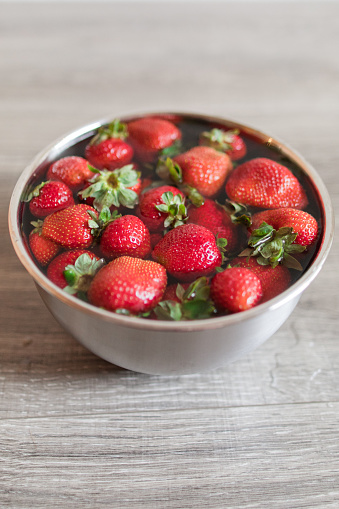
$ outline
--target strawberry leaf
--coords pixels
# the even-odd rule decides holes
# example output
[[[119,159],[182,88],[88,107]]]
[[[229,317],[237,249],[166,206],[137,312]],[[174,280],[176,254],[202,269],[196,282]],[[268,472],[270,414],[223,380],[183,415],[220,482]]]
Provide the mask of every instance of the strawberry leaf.
[[[96,145],[108,139],[113,138],[118,138],[124,140],[128,135],[127,124],[121,123],[119,119],[114,119],[111,123],[106,126],[103,126],[98,129],[97,133],[90,142],[90,145]]]
[[[65,279],[68,284],[63,290],[73,295],[77,294],[78,297],[81,292],[83,298],[88,290],[94,276],[105,263],[104,259],[91,258],[88,253],[84,253],[77,258],[73,265],[67,265],[63,272]]]
[[[234,135],[239,135],[239,130],[237,129],[225,131],[214,127],[211,131],[207,131],[203,132],[200,136],[200,144],[211,147],[219,151],[225,152],[232,149],[232,144],[234,141]]]

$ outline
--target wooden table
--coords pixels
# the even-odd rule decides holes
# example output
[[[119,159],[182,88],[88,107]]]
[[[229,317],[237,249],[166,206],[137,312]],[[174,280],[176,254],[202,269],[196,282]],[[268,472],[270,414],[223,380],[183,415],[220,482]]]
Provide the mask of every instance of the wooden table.
[[[231,118],[269,132],[291,144],[315,166],[331,193],[334,206],[339,211],[338,143],[339,93],[339,4],[334,2],[286,3],[233,2],[115,3],[26,3],[0,3],[1,78],[0,83],[1,263],[0,398],[0,506],[15,508],[196,508],[339,508],[339,443],[338,240],[319,276],[305,292],[290,320],[264,345],[240,361],[213,372],[177,377],[150,376],[129,372],[95,357],[62,330],[43,306],[32,281],[15,256],[7,232],[7,211],[10,194],[21,171],[38,151],[64,133],[93,120],[133,113],[164,110],[198,112]]]

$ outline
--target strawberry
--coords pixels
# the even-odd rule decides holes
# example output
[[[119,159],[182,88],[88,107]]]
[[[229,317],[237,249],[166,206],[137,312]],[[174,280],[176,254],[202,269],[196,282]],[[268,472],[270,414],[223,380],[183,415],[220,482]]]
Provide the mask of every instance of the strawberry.
[[[93,175],[88,166],[87,160],[81,157],[73,156],[69,156],[60,159],[51,164],[47,172],[46,176],[48,180],[54,180],[64,182],[70,189],[75,190],[79,189],[84,184],[87,179],[90,179]]]
[[[54,258],[47,268],[47,276],[54,284],[63,289],[67,287],[69,283],[66,279],[64,272],[65,272],[67,266],[74,266],[76,262],[82,255],[86,254],[89,258],[95,262],[99,261],[99,258],[92,252],[87,250],[79,249],[64,251]],[[77,275],[80,276],[80,271]]]
[[[35,228],[30,232],[29,237],[29,245],[33,255],[40,265],[44,267],[48,265],[50,261],[54,258],[61,248],[58,244],[46,238],[42,234],[42,221],[32,221],[31,223]]]
[[[261,282],[263,295],[261,302],[265,302],[275,297],[287,289],[291,282],[291,276],[288,268],[282,265],[278,265],[274,268],[270,265],[259,265],[256,259],[251,257],[237,257],[230,262],[231,266],[238,266],[249,269],[257,275]]]
[[[313,216],[306,212],[298,209],[290,208],[280,208],[276,209],[268,210],[256,213],[252,217],[252,221],[251,232],[259,227],[263,221],[272,226],[277,230],[285,227],[292,228],[297,235],[293,243],[305,246],[307,246],[314,243],[318,234],[318,225],[316,220]]]
[[[236,225],[232,223],[231,218],[224,208],[214,201],[210,199],[206,199],[201,207],[190,206],[188,210],[188,218],[187,223],[192,223],[197,224],[209,229],[216,237],[225,238],[227,239],[227,251],[232,252],[236,247],[238,239],[238,234]]]
[[[135,170],[132,164],[112,171],[106,170],[97,170],[91,166],[92,176],[90,180],[78,194],[80,198],[87,202],[93,198],[93,206],[100,211],[105,206],[109,208],[123,206],[129,208],[134,208],[138,201],[138,197],[141,187],[140,173]]]
[[[165,289],[167,281],[166,271],[163,266],[153,261],[139,259],[127,256],[123,256],[112,261],[102,268],[95,276],[90,286],[88,293],[88,299],[93,304],[111,311],[118,311],[133,314],[145,313],[153,309],[161,299]]]
[[[220,272],[214,276],[211,282],[211,297],[218,309],[228,311],[232,313],[244,311],[253,307],[259,303],[263,295],[261,282],[255,273],[248,269],[243,267],[232,267]]]
[[[140,258],[145,258],[151,253],[151,243],[150,234],[147,228],[144,224],[138,217],[131,215],[124,215],[126,216],[119,217],[108,223],[108,224],[104,229],[100,239],[100,248],[104,257],[111,259],[126,255],[128,256]]]
[[[205,197],[211,197],[216,195],[222,187],[228,174],[232,168],[232,164],[229,156],[210,147],[198,146],[191,149],[173,158],[174,162],[178,164],[181,169],[182,173],[183,182],[194,188]]]
[[[140,202],[136,213],[145,224],[151,232],[159,232],[171,225],[175,226],[182,223],[186,217],[185,196],[180,190],[173,186],[164,185],[159,187],[154,188],[147,191],[140,196]]]
[[[29,192],[24,201],[29,202],[29,209],[32,214],[33,215],[38,218],[43,218],[52,213],[72,205],[74,205],[74,201],[72,192],[68,186],[62,182],[58,181],[47,181],[41,183],[30,192]]]
[[[42,227],[42,232],[43,236],[64,247],[69,248],[85,248],[90,246],[94,240],[91,223],[92,219],[88,212],[98,215],[95,209],[84,204],[77,204],[69,207],[60,211],[53,213],[45,218]]]
[[[152,253],[153,258],[160,263],[165,266],[169,273],[180,281],[192,281],[198,277],[205,276],[212,274],[216,268],[220,266],[222,262],[222,256],[217,245],[216,240],[212,232],[205,227],[193,224],[186,224],[170,230],[155,247]]]
[[[210,289],[207,278],[202,277],[190,284],[186,283],[182,285],[178,284],[172,284],[167,287],[162,300],[154,310],[157,317],[164,320],[176,320],[174,321],[184,320],[201,319],[210,317],[216,310],[212,302],[209,297],[210,293]]]
[[[227,181],[226,186],[226,192],[232,201],[239,202],[245,205],[263,208],[269,208],[292,207],[300,209],[305,208],[308,202],[305,191],[297,179],[288,168],[272,160],[265,158],[255,158],[244,163],[239,166],[232,172]]]
[[[201,133],[199,141],[200,145],[208,146],[220,151],[224,152],[229,155],[230,159],[233,161],[238,160],[244,157],[247,153],[247,149],[244,141],[239,135],[239,130],[235,129],[226,131],[214,127],[211,131]]]
[[[145,162],[150,162],[154,160],[160,151],[172,145],[176,141],[181,139],[181,132],[173,123],[165,119],[156,117],[145,117],[129,122],[128,125],[129,139],[133,147],[138,158]]]
[[[99,128],[97,133],[92,139],[85,149],[85,156],[92,165],[99,169],[104,169],[112,170],[127,165],[132,160],[134,153],[133,149],[129,144],[124,141],[128,135],[126,124],[121,123],[118,119],[116,119],[107,126],[103,126]]]

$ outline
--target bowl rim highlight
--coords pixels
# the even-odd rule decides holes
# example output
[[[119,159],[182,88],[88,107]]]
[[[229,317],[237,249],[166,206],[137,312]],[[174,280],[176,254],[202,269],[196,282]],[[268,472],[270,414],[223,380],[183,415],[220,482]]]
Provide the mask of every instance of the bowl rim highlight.
[[[334,215],[330,197],[326,187],[317,172],[297,151],[281,140],[266,134],[257,129],[226,118],[186,112],[148,112],[140,114],[122,116],[121,120],[125,122],[146,116],[155,116],[174,115],[183,117],[187,119],[204,121],[212,123],[223,124],[229,128],[237,128],[274,148],[297,164],[310,180],[318,197],[320,207],[323,219],[322,232],[322,240],[311,264],[301,277],[286,290],[274,298],[264,303],[242,312],[223,316],[204,319],[178,322],[126,316],[96,307],[77,298],[65,292],[49,280],[37,266],[28,252],[24,242],[19,221],[19,211],[22,195],[29,180],[40,165],[45,162],[51,162],[59,157],[59,153],[71,147],[76,143],[91,137],[100,126],[111,122],[112,118],[107,118],[87,124],[69,132],[51,143],[38,153],[22,172],[16,183],[11,197],[8,214],[9,230],[12,243],[17,256],[24,267],[38,285],[64,303],[73,308],[98,317],[107,322],[130,328],[165,331],[170,332],[189,332],[218,329],[261,315],[265,311],[275,309],[300,295],[319,273],[326,259],[332,244],[334,233]]]

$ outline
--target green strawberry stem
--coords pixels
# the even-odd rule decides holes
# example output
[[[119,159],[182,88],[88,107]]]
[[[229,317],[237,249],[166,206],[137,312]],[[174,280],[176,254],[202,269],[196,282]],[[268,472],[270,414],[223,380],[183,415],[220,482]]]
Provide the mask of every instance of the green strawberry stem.
[[[28,189],[23,195],[21,199],[22,202],[30,202],[34,197],[38,197],[40,193],[40,190],[50,181],[44,181],[39,184],[32,189],[32,187],[28,188]]]
[[[78,257],[74,264],[75,265],[67,265],[63,273],[68,285],[64,289],[64,291],[72,295],[76,295],[86,301],[86,295],[92,280],[94,276],[105,263],[105,259],[92,259],[86,252]]]
[[[88,210],[88,214],[90,215],[91,219],[89,219],[88,224],[91,229],[91,233],[94,237],[98,238],[109,223],[113,222],[113,221],[118,218],[122,216],[115,210],[111,213],[110,209],[105,205],[100,212],[98,217],[92,210]]]
[[[31,221],[31,223],[30,223],[34,228],[31,233],[38,233],[40,236],[42,233],[42,229],[43,221],[41,220],[34,220],[36,221]]]
[[[199,319],[210,318],[216,311],[214,304],[210,299],[210,288],[206,277],[201,277],[192,283],[186,290],[179,284],[177,285],[176,294],[180,302],[169,300],[160,302],[156,307],[154,311],[159,319],[177,321]]]
[[[200,139],[200,144],[211,147],[219,151],[225,152],[232,149],[232,144],[234,140],[234,135],[239,135],[239,130],[235,129],[226,131],[216,128],[214,128],[210,131],[206,131],[201,134]]]
[[[165,158],[159,158],[156,169],[156,173],[162,180],[173,183],[186,195],[193,205],[199,207],[204,204],[204,199],[202,195],[194,188],[183,182],[182,170],[180,166],[176,163],[169,157]]]
[[[167,214],[167,216],[164,222],[164,227],[167,228],[169,227],[174,228],[185,223],[188,219],[186,206],[185,205],[184,200],[180,194],[175,195],[175,197],[171,191],[163,193],[161,197],[164,203],[159,205],[154,206],[160,212]]]
[[[111,171],[105,169],[100,170],[90,167],[95,175],[90,181],[91,185],[78,193],[82,199],[94,198],[94,206],[99,212],[104,207],[109,207],[113,206],[118,207],[122,205],[128,208],[134,208],[138,202],[138,194],[130,188],[137,185],[139,181],[140,173],[133,169],[133,165],[127,165],[121,168]]]
[[[182,143],[180,139],[177,139],[169,146],[161,150],[158,157],[163,158],[170,157],[170,158],[174,157],[182,152]]]
[[[230,216],[233,223],[238,224],[244,224],[247,228],[251,226],[252,223],[251,214],[247,209],[247,206],[243,204],[226,199],[225,204],[221,204],[217,202]]]
[[[111,138],[118,138],[123,140],[127,138],[128,134],[127,125],[123,123],[121,123],[119,119],[114,119],[109,125],[100,127],[96,135],[90,140],[90,145],[96,145]]]
[[[258,264],[263,265],[270,265],[276,267],[280,263],[288,267],[301,271],[302,267],[298,260],[291,255],[291,253],[300,253],[307,248],[298,244],[293,244],[297,236],[292,227],[283,227],[278,230],[276,230],[270,225],[263,221],[258,229],[253,230],[248,242],[249,247],[242,252],[239,256],[251,256],[256,257]]]

